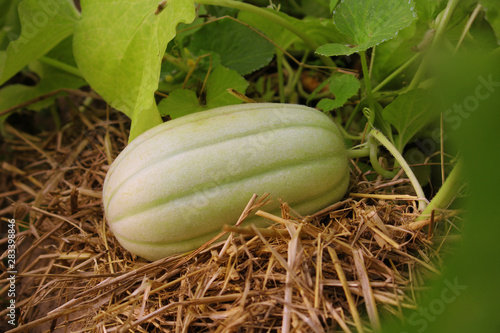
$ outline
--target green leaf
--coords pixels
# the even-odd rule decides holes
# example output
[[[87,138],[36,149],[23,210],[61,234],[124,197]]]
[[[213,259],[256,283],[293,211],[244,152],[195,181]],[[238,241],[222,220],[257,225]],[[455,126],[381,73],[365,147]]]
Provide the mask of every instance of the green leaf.
[[[91,86],[113,107],[127,114],[132,120],[131,132],[129,140],[133,140],[136,136],[162,122],[155,101],[154,94],[158,86],[161,62],[168,43],[175,36],[177,24],[181,22],[189,23],[195,18],[195,8],[192,0],[169,1],[162,11],[155,15],[159,2],[155,0],[120,1],[104,0],[82,0],[82,16],[75,29],[74,42],[75,59],[82,73]]]
[[[331,77],[329,81],[329,89],[335,96],[334,100],[326,98],[322,99],[317,105],[317,109],[318,108],[326,112],[342,106],[348,101],[348,99],[356,94],[360,88],[360,84],[359,80],[352,75],[344,74],[336,74]]]
[[[228,89],[233,89],[243,94],[248,86],[248,82],[235,71],[218,65],[213,71],[207,81],[207,94],[206,99],[207,108],[213,108],[222,106],[242,103],[243,102],[226,91]]]
[[[391,103],[385,107],[382,113],[382,117],[388,122],[394,126],[399,133],[396,144],[400,152],[408,142],[423,128],[438,117],[440,113],[440,108],[436,107],[436,99],[431,97],[429,93],[422,89],[415,89],[400,95]]]
[[[377,46],[375,60],[371,69],[371,77],[374,82],[379,82],[385,79],[390,74],[416,54],[414,50],[415,46],[419,44],[428,29],[428,24],[415,24],[400,31],[396,37],[388,41]],[[397,80],[394,80],[390,83],[397,87],[402,83]],[[404,78],[405,73],[401,73],[398,77],[400,80]]]
[[[395,37],[398,31],[407,27],[416,19],[415,6],[413,0],[404,1],[398,0],[388,0],[384,1],[376,0],[343,0],[337,7],[334,12],[333,16],[335,24],[338,30],[352,40],[350,45],[337,44],[333,43],[323,45],[316,50],[316,53],[327,56],[346,55],[365,50]]]
[[[191,90],[185,89],[178,89],[171,92],[168,97],[160,101],[158,105],[159,110],[162,116],[169,116],[173,119],[181,117],[185,115],[205,110],[198,102],[198,98],[195,92]]]
[[[174,90],[167,98],[162,100],[159,104],[160,113],[164,116],[168,115],[172,118],[177,118],[189,114],[222,106],[242,103],[243,102],[226,91],[231,88],[241,93],[244,93],[248,85],[247,81],[235,71],[218,65],[212,72],[207,80],[206,87],[206,104],[201,106],[195,92],[191,90],[183,89]]]
[[[425,0],[414,0],[417,13],[419,20],[426,24],[434,20],[439,13],[444,10],[446,6],[447,0],[435,0],[431,1]],[[495,1],[497,0],[492,0]]]
[[[71,1],[54,1],[24,0],[19,5],[19,16],[22,27],[21,34],[19,38],[9,44],[6,53],[0,56],[0,84],[5,82],[29,63],[39,58],[44,55],[65,38],[72,34],[78,14]]]
[[[242,24],[230,19],[222,19],[206,25],[199,30],[192,36],[192,40],[190,46],[190,50],[199,56],[203,55],[201,51],[208,51],[217,53],[220,57],[222,65],[235,71],[242,75],[248,74],[267,65],[272,60],[274,53],[274,47],[271,43],[254,31]]]

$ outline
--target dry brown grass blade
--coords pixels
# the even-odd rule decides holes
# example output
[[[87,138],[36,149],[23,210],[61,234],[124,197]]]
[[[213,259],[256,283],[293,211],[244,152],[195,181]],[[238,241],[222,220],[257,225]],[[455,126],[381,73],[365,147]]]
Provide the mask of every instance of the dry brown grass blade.
[[[381,332],[381,326],[376,303],[372,288],[371,289],[370,281],[363,257],[363,253],[361,249],[353,251],[353,257],[356,269],[360,283],[362,292],[364,297],[366,308],[372,327],[377,332]]]
[[[334,248],[330,247],[329,246],[328,251],[333,261],[335,268],[337,274],[340,281],[345,294],[348,305],[356,327],[359,333],[364,333],[364,328],[362,324],[355,300],[353,298],[343,269],[336,252]]]

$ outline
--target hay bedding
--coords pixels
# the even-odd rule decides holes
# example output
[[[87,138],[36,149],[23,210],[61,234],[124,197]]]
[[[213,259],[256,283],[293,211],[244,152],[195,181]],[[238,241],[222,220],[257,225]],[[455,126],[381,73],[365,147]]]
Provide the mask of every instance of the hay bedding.
[[[266,202],[273,199],[263,194],[251,198],[242,215],[258,213],[269,219],[274,225],[266,229],[228,227],[229,238],[225,241],[215,241],[187,256],[176,256],[150,263],[134,257],[119,245],[106,226],[101,205],[101,189],[108,165],[127,142],[126,120],[116,113],[109,114],[102,110],[87,112],[72,111],[70,119],[59,131],[46,132],[33,136],[9,126],[3,147],[8,152],[2,166],[0,203],[3,233],[7,219],[15,218],[17,225],[17,274],[16,287],[19,325],[0,327],[11,332],[238,332],[280,332],[373,331],[379,328],[383,317],[401,317],[404,309],[417,307],[419,291],[425,289],[425,280],[439,273],[441,257],[454,225],[452,220],[414,222],[416,205],[408,180],[398,176],[391,180],[369,180],[351,161],[351,187],[345,200],[309,217],[302,217],[282,202],[282,217],[266,214]],[[8,285],[4,259],[1,280],[1,295],[5,295]],[[3,319],[7,312],[3,306],[0,312]],[[7,237],[0,241],[5,246]]]

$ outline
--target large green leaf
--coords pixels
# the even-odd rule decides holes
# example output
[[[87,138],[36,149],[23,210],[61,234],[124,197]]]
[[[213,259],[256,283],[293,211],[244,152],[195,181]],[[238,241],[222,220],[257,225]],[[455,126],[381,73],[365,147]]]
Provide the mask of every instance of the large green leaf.
[[[272,60],[274,53],[274,48],[272,44],[253,30],[242,24],[230,19],[223,19],[208,24],[202,27],[192,38],[190,46],[190,50],[197,55],[202,55],[203,53],[214,52],[220,56],[221,64],[226,67],[234,70],[243,75],[248,74],[266,65]]]
[[[132,120],[130,140],[152,127],[162,122],[153,96],[158,86],[161,61],[169,41],[175,36],[177,24],[181,22],[189,23],[195,18],[195,11],[193,0],[169,0],[163,10],[157,12],[159,0],[120,1],[106,0],[82,0],[82,16],[75,29],[74,42],[74,54],[79,68],[87,81],[111,106],[127,114]]]
[[[343,0],[336,8],[333,15],[334,22],[338,30],[351,39],[351,44],[348,45],[336,43],[331,43],[323,45],[316,50],[317,53],[326,56],[345,55],[349,55],[356,52],[364,51],[387,40],[394,38],[399,30],[407,27],[416,19],[415,6],[413,0],[404,1],[398,0]]]
[[[385,107],[382,113],[382,117],[396,128],[398,134],[396,144],[400,152],[408,142],[423,128],[438,117],[440,113],[440,109],[437,105],[436,99],[431,96],[431,94],[421,89],[415,89],[400,95],[391,103]]]
[[[72,34],[78,14],[72,1],[54,1],[24,0],[19,5],[19,16],[22,27],[21,34],[18,39],[10,43],[5,53],[0,53],[0,85],[6,81],[28,64],[44,55],[65,38]]]

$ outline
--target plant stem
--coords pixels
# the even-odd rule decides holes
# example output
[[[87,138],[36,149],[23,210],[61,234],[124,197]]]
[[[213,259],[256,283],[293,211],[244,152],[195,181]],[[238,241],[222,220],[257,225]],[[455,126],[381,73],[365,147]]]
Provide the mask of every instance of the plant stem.
[[[359,135],[357,135],[351,134],[344,129],[344,127],[340,126],[342,125],[336,122],[337,126],[341,132],[344,139],[359,141],[363,140],[361,139],[363,138]],[[368,156],[367,154],[366,156]]]
[[[57,60],[44,56],[38,59],[41,62],[58,69],[62,70],[78,77],[83,78],[83,77],[78,69],[78,68],[72,66]]]
[[[181,70],[187,73],[192,69],[185,63],[181,60],[167,53],[164,54],[164,59],[180,69]]]
[[[266,9],[249,4],[232,0],[197,0],[194,2],[201,4],[219,6],[234,8],[240,10],[251,12],[260,16],[264,18],[272,21],[284,27],[292,32],[302,39],[307,45],[313,49],[317,49],[319,45],[314,41],[305,33],[291,23],[287,20],[271,11],[266,10]]]
[[[362,148],[356,148],[358,149],[353,148],[347,149],[347,155],[349,159],[353,159],[365,157],[370,156],[370,149],[369,147],[366,147]]]
[[[276,55],[277,65],[278,75],[279,95],[280,103],[285,103],[285,96],[284,81],[283,60],[283,54],[280,50],[276,49]]]
[[[459,160],[453,169],[448,176],[448,177],[430,203],[416,220],[419,221],[428,218],[433,210],[438,209],[444,209],[448,207],[456,196],[459,190],[462,185],[463,168],[463,164],[462,160]]]
[[[454,53],[456,53],[460,47],[462,43],[470,29],[479,12],[482,8],[482,4],[478,3],[475,8],[463,30],[459,40],[453,52]]]
[[[290,91],[294,90],[301,76],[304,67],[302,65],[297,68],[297,69],[294,74],[293,70],[289,70],[289,78],[288,83],[286,88]],[[306,50],[301,60],[301,64],[305,64],[306,61],[309,54],[309,50]],[[288,63],[288,67],[291,69],[291,67]],[[286,60],[284,64],[287,64]]]
[[[392,172],[387,170],[382,167],[378,161],[378,145],[375,139],[371,136],[369,138],[369,152],[370,162],[375,170],[378,174],[385,178],[393,178],[396,174],[396,172]]]
[[[360,51],[359,53],[361,60],[363,74],[363,78],[365,83],[365,89],[368,101],[370,108],[374,113],[375,111],[375,106],[373,97],[373,93],[371,84],[370,75],[366,59],[366,56],[365,51]]]
[[[409,89],[413,89],[417,87],[420,83],[426,71],[428,66],[428,62],[432,60],[429,54],[431,52],[435,49],[436,45],[440,42],[443,36],[450,19],[454,10],[458,4],[459,0],[449,0],[447,6],[444,11],[443,15],[436,30],[436,32],[431,42],[427,55],[423,59],[408,88]]]
[[[398,150],[379,130],[374,129],[370,131],[369,135],[372,136],[380,142],[393,156],[396,160],[401,166],[410,180],[419,199],[418,210],[423,212],[427,206],[425,199],[425,195],[421,186],[413,172],[408,164],[404,158]]]
[[[293,33],[303,40],[306,45],[313,50],[316,50],[319,46],[314,40],[310,38],[308,34],[303,31],[297,26],[272,11],[246,3],[233,0],[195,0],[196,3],[201,4],[219,6],[227,7],[250,12],[260,16],[264,19],[266,19],[280,25]],[[327,65],[335,68],[336,66],[330,58],[326,57],[321,57]]]

